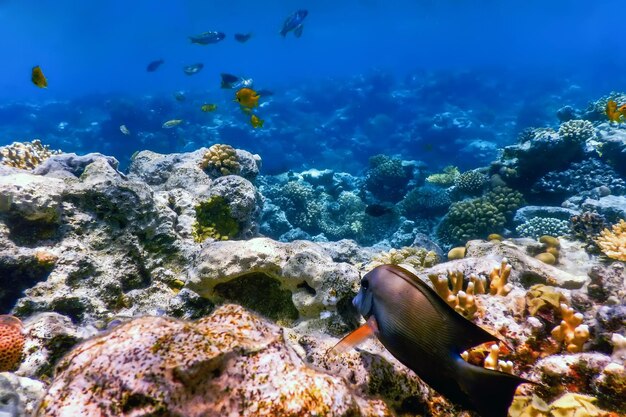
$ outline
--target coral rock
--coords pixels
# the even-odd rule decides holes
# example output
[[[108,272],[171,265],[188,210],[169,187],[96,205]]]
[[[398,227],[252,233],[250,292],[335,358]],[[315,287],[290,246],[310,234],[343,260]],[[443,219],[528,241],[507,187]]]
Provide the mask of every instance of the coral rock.
[[[385,405],[377,400],[371,401],[355,396],[343,380],[308,368],[289,348],[280,329],[237,306],[225,304],[211,315],[196,322],[185,322],[166,318],[144,317],[122,324],[109,333],[85,342],[71,352],[60,364],[57,374],[41,404],[37,415],[49,417],[72,415],[100,417],[127,415],[178,415],[190,417],[227,415],[248,416],[385,416],[391,414]]]

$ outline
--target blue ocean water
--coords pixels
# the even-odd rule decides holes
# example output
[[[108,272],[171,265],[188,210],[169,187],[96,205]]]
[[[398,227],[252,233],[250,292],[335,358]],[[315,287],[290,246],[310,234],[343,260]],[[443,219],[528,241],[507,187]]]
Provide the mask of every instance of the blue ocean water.
[[[357,172],[367,166],[367,157],[377,153],[399,154],[403,159],[426,159],[440,166],[453,161],[467,169],[485,162],[458,156],[459,140],[479,139],[500,146],[513,142],[517,133],[528,126],[556,124],[555,110],[565,105],[583,106],[589,101],[625,85],[626,50],[621,42],[619,3],[579,1],[395,1],[365,0],[343,1],[180,1],[88,2],[60,1],[0,1],[0,42],[3,58],[0,73],[0,144],[36,138],[67,152],[98,151],[116,156],[125,165],[134,151],[148,148],[162,153],[187,150],[224,142],[262,155],[267,173],[310,167],[328,167]],[[257,113],[267,123],[255,131],[233,101],[233,90],[219,89],[222,71],[253,79],[255,88],[273,91]],[[472,112],[474,128],[465,134],[429,132],[427,128],[442,113],[464,116]],[[278,35],[285,18],[298,9],[308,10],[302,37]],[[226,40],[214,45],[192,45],[187,36],[211,30],[226,32]],[[32,66],[40,64],[49,82],[48,89],[39,89],[29,81]],[[204,68],[192,77],[182,73],[183,66],[203,62]],[[182,126],[165,131],[160,126],[169,119],[184,119]],[[202,103],[217,103],[218,111],[206,115],[198,109]],[[147,63],[162,58],[164,63],[156,72],[146,72]],[[232,37],[236,33],[252,33],[252,38],[242,45]],[[133,134],[125,137],[118,129],[124,123]],[[183,90],[186,100],[180,103],[173,96]]]

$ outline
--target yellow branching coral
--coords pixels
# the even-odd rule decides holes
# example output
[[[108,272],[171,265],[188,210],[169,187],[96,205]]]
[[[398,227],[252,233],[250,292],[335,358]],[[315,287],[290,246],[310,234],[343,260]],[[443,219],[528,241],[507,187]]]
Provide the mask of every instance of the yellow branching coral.
[[[595,397],[574,393],[566,393],[551,403],[547,404],[537,396],[515,396],[509,411],[509,417],[596,417],[609,416],[609,413],[599,408],[594,404],[597,400]]]
[[[234,148],[228,145],[220,144],[213,144],[204,155],[199,167],[211,174],[211,175],[220,176],[238,174],[241,168],[238,159],[236,151]]]
[[[31,142],[15,142],[6,146],[0,147],[0,164],[22,169],[33,169],[51,156],[62,152],[51,150],[48,145],[43,145],[40,140],[36,139]]]
[[[426,178],[426,182],[442,186],[449,186],[453,185],[455,181],[461,174],[457,167],[453,166],[448,166],[444,168],[442,173],[438,173],[430,175]]]
[[[581,352],[583,345],[589,338],[590,334],[588,326],[582,324],[583,316],[581,313],[575,313],[573,308],[569,307],[565,304],[561,304],[560,307],[562,316],[562,320],[559,326],[555,327],[552,331],[551,334],[554,339],[565,344],[567,352],[574,353]]]
[[[622,261],[626,261],[626,221],[622,218],[618,223],[612,226],[612,230],[604,229],[596,240],[596,242],[604,254],[609,258]]]
[[[447,278],[434,274],[428,275],[437,293],[452,307],[459,313],[468,318],[472,318],[478,309],[475,297],[475,294],[485,294],[486,279],[472,274],[469,282],[465,291],[462,290],[464,279],[463,273],[459,271],[449,271]]]
[[[505,296],[509,294],[513,289],[512,285],[508,283],[508,278],[511,272],[512,268],[508,263],[508,259],[503,258],[500,266],[495,267],[490,274],[490,278],[489,291],[491,295],[498,295]]]

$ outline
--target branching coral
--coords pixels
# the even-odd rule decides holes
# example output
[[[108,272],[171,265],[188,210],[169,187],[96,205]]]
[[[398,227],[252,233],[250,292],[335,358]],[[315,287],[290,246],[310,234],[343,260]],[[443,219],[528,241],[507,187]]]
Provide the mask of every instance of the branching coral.
[[[224,198],[220,196],[214,196],[195,206],[196,215],[196,219],[192,227],[192,234],[196,242],[202,242],[209,238],[217,240],[226,240],[231,239],[239,233],[239,223],[232,217],[230,207]]]
[[[454,184],[456,179],[460,174],[458,168],[454,166],[448,166],[444,168],[442,173],[438,173],[430,175],[426,178],[426,182],[437,185],[445,187],[450,186]]]
[[[508,278],[511,272],[512,268],[507,259],[503,258],[500,266],[495,267],[490,274],[489,291],[491,295],[495,295],[506,296],[511,292],[513,288],[512,284],[508,283]]]
[[[477,238],[481,238],[491,233],[498,232],[503,228],[506,220],[504,215],[493,205],[484,199],[474,199],[457,202],[453,204],[439,226],[437,233],[441,239],[451,244],[463,243],[468,240]]]
[[[485,344],[461,353],[461,357],[465,360],[476,365],[481,365],[485,368],[513,374],[513,362],[501,360],[499,358],[502,348],[496,343],[490,344],[492,345]]]
[[[604,254],[609,258],[622,261],[626,261],[626,221],[622,218],[618,223],[612,226],[612,230],[604,229],[596,240],[596,242]]]
[[[583,143],[588,139],[593,138],[595,134],[595,130],[593,124],[586,120],[571,120],[566,122],[562,123],[558,131],[559,136],[563,139],[575,143]]]
[[[465,194],[470,195],[477,195],[481,194],[485,185],[487,181],[486,175],[476,170],[472,170],[463,173],[457,176],[454,181],[455,188],[459,191]]]
[[[464,276],[462,272],[458,271],[448,271],[447,278],[436,274],[429,274],[428,277],[431,281],[437,293],[452,307],[459,313],[467,318],[472,318],[478,310],[478,306],[476,302],[475,294],[481,293],[485,293],[485,278],[474,275],[471,275],[465,291],[462,290],[464,281]]]
[[[420,247],[404,247],[399,249],[392,249],[388,252],[383,252],[373,257],[371,262],[367,265],[366,269],[370,270],[378,266],[385,264],[392,264],[394,265],[407,264],[418,270],[423,268],[430,267],[438,263],[439,261],[437,254]]]
[[[552,171],[542,177],[533,185],[532,190],[535,193],[569,196],[580,194],[582,192],[591,190],[598,187],[606,187],[610,190],[611,194],[622,194],[626,189],[626,184],[612,167],[595,158],[591,158],[581,162],[572,163],[565,171]]]
[[[0,315],[0,372],[13,371],[20,363],[25,342],[25,337],[22,322],[16,317],[9,315]]]
[[[233,147],[223,144],[213,144],[204,155],[200,165],[201,168],[213,176],[221,176],[237,174],[240,172],[241,167],[239,163],[236,151]]]
[[[572,308],[563,303],[560,307],[562,318],[560,325],[554,328],[551,333],[552,337],[556,340],[565,344],[567,351],[571,353],[581,352],[584,343],[588,340],[590,335],[588,326],[582,324],[583,318],[582,313],[575,313]]]
[[[41,141],[37,139],[30,142],[15,142],[6,146],[0,147],[0,164],[22,169],[33,169],[54,154],[60,154],[61,151],[50,150],[49,145],[42,145]]]

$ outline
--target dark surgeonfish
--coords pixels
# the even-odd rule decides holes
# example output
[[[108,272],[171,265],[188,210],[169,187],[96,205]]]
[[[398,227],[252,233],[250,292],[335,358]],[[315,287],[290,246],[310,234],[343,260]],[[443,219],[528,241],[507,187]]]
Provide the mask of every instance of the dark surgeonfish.
[[[296,37],[300,37],[302,33],[302,24],[304,20],[308,14],[308,11],[302,9],[298,10],[292,14],[286,19],[280,32],[281,36],[285,37],[287,33],[293,30]]]
[[[236,33],[234,36],[235,40],[241,43],[245,43],[246,42],[251,38],[252,34],[252,33],[243,34],[239,33]]]
[[[225,38],[225,34],[223,32],[213,31],[208,31],[200,34],[199,35],[189,36],[190,41],[197,44],[204,45],[213,44],[217,43],[221,41]]]
[[[151,62],[147,65],[146,70],[148,72],[153,72],[157,70],[164,62],[164,60],[163,59],[159,59]]]
[[[470,364],[461,358],[460,354],[471,347],[487,342],[500,340],[454,311],[435,291],[409,271],[394,265],[382,265],[372,270],[363,277],[360,290],[353,302],[358,311],[367,319],[366,323],[340,341],[332,350],[341,352],[361,342],[371,335],[375,335],[393,356],[413,371],[432,388],[459,406],[476,411],[483,417],[506,417],[517,385],[533,382],[513,375],[488,369]]]

